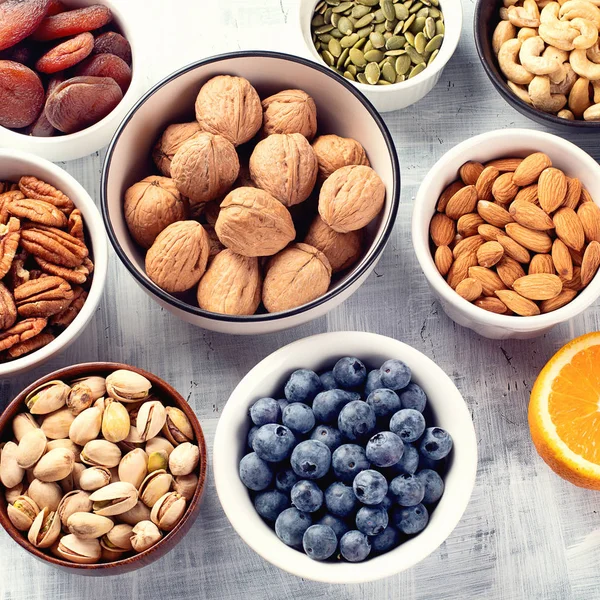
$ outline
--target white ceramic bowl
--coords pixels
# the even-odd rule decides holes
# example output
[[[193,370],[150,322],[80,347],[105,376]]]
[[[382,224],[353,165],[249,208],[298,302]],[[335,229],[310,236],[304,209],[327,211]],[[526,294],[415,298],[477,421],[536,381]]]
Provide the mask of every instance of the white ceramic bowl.
[[[140,50],[139,35],[132,17],[132,10],[117,0],[63,0],[70,9],[99,4],[109,7],[122,33],[130,43],[132,50],[132,78],[130,86],[119,105],[101,121],[79,132],[47,138],[24,135],[0,126],[0,147],[14,148],[30,152],[54,162],[73,160],[89,155],[106,146],[112,137],[120,122],[143,91],[145,87],[144,61]]]
[[[71,324],[49,344],[38,350],[13,361],[0,364],[0,379],[9,376],[24,372],[38,366],[64,350],[81,334],[95,313],[101,298],[106,281],[108,257],[108,246],[101,216],[93,201],[86,191],[71,175],[45,159],[20,151],[0,149],[0,180],[18,181],[21,176],[31,175],[52,185],[67,195],[81,212],[86,228],[87,239],[94,264],[94,271],[88,297],[80,312]]]
[[[321,316],[348,298],[365,280],[374,268],[383,251],[394,224],[400,197],[400,171],[393,141],[381,117],[354,87],[326,67],[298,57],[278,53],[250,51],[216,56],[188,66],[176,72],[155,86],[137,103],[118,130],[108,151],[103,171],[102,194],[103,214],[110,239],[120,259],[145,291],[167,310],[192,324],[219,332],[249,335],[272,332],[299,325]],[[280,313],[245,316],[230,316],[208,312],[195,306],[195,293],[188,303],[163,291],[147,277],[144,267],[144,253],[131,238],[123,215],[123,198],[127,188],[155,171],[150,158],[151,148],[168,124],[194,120],[194,102],[200,87],[209,79],[220,74],[240,75],[248,79],[263,97],[288,88],[301,88],[314,98],[318,110],[319,133],[334,133],[360,141],[365,148],[372,166],[383,180],[387,191],[384,209],[367,228],[367,249],[361,261],[330,288],[325,295],[301,307]]]
[[[373,86],[354,82],[350,82],[367,97],[379,112],[389,112],[405,108],[417,102],[429,93],[438,82],[445,67],[457,48],[462,31],[463,13],[461,0],[440,0],[440,8],[443,12],[446,31],[444,40],[437,58],[420,74],[404,82],[387,86]],[[325,64],[322,58],[318,54],[312,41],[311,22],[318,0],[299,0],[299,22],[303,44],[303,55],[307,56],[321,64]]]
[[[406,344],[391,338],[366,332],[332,332],[305,338],[279,349],[256,365],[240,382],[231,395],[220,417],[214,440],[213,465],[217,493],[226,515],[241,538],[262,557],[278,567],[303,578],[324,582],[346,584],[367,582],[394,575],[415,565],[437,549],[449,536],[460,520],[468,504],[474,485],[477,468],[477,441],[470,413],[461,395],[449,377],[429,358]],[[454,444],[445,481],[445,491],[425,530],[392,551],[360,563],[314,561],[304,554],[285,545],[255,511],[252,501],[238,474],[239,461],[246,452],[246,439],[249,428],[248,408],[259,398],[279,393],[290,373],[299,368],[322,370],[331,368],[338,358],[349,355],[358,357],[371,367],[377,367],[390,358],[401,359],[412,369],[413,378],[425,391],[437,425],[447,430],[452,435]]]
[[[507,156],[523,157],[533,152],[542,151],[549,155],[555,166],[561,169],[569,176],[579,178],[590,193],[596,203],[600,205],[600,166],[591,156],[574,144],[560,137],[548,133],[522,129],[506,129],[486,133],[469,139],[456,146],[442,157],[424,178],[415,200],[412,223],[413,244],[417,258],[432,290],[439,300],[445,313],[458,324],[471,329],[483,336],[494,339],[505,339],[509,338],[526,339],[546,334],[553,326],[576,317],[600,297],[600,272],[593,280],[572,302],[562,308],[546,314],[529,317],[498,315],[480,308],[460,297],[446,282],[437,270],[429,245],[429,225],[439,197],[444,188],[457,177],[459,167],[465,162],[471,160],[483,162]]]

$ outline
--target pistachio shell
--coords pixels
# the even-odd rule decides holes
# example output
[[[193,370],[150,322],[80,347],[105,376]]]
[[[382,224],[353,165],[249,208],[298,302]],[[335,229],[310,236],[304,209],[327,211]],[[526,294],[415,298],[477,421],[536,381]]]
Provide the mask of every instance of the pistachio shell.
[[[111,482],[113,483],[120,482],[121,480],[118,473],[118,467],[113,467],[109,469],[109,471],[111,475]]]
[[[102,421],[102,434],[104,438],[110,442],[116,443],[124,440],[128,437],[130,430],[130,419],[129,414],[124,406],[120,402],[110,399],[105,406]]]
[[[77,462],[74,464],[73,473],[72,471],[74,489],[81,489],[80,484],[80,480],[81,476],[86,469],[86,465]]]
[[[26,486],[21,482],[14,486],[5,490],[5,497],[7,504],[13,504],[17,500],[20,495],[25,495]]]
[[[125,455],[121,461],[118,468],[119,480],[130,483],[137,489],[139,488],[147,474],[148,466],[148,456],[144,450],[137,448]]]
[[[85,513],[92,510],[92,502],[90,499],[90,494],[84,491],[78,490],[66,494],[61,501],[58,507],[57,512],[62,524],[66,529],[69,517],[76,513]]]
[[[147,472],[151,473],[158,470],[166,470],[168,467],[168,456],[166,452],[162,450],[160,450],[149,455],[148,460]]]
[[[71,389],[66,401],[66,404],[73,414],[78,415],[92,405],[95,399],[92,394],[92,389],[84,383],[76,383]]]
[[[14,503],[7,506],[7,514],[12,524],[20,531],[28,531],[31,527],[40,510],[36,503],[30,498],[26,496],[19,496]]]
[[[173,489],[184,497],[187,501],[191,500],[196,490],[198,483],[198,476],[194,473],[190,473],[192,474],[181,476],[175,476],[173,484]]]
[[[47,441],[46,437],[41,429],[33,429],[23,436],[19,444],[17,452],[17,464],[24,469],[32,468],[43,455],[46,449]]]
[[[87,469],[82,473],[79,479],[79,484],[82,490],[93,492],[111,483],[111,476],[110,471],[105,467],[95,466]]]
[[[33,416],[29,413],[19,413],[13,420],[12,425],[14,436],[18,443],[25,434],[34,429],[39,429],[39,425]]]
[[[188,475],[195,469],[199,461],[199,447],[188,442],[185,442],[176,447],[169,457],[169,469],[172,474],[176,476],[181,475]]]
[[[33,469],[34,476],[41,481],[46,482],[55,482],[65,478],[72,472],[74,461],[74,455],[70,450],[63,448],[56,448],[43,456]]]
[[[27,395],[25,402],[29,410],[32,414],[45,415],[56,411],[64,406],[67,398],[70,391],[70,387],[61,381],[50,381],[40,386]]]
[[[27,494],[40,508],[47,508],[52,511],[56,511],[60,503],[63,496],[63,493],[58,483],[52,482],[43,482],[35,478],[30,484],[28,489]]]
[[[109,375],[106,379],[106,385],[107,393],[113,398],[125,402],[132,402],[143,399],[147,397],[151,388],[151,382],[140,374],[127,370],[117,370]]]
[[[68,408],[63,408],[47,415],[42,422],[41,427],[48,439],[63,439],[69,437],[69,433],[70,427],[73,422],[75,417]]]
[[[175,407],[167,406],[166,409],[166,421],[162,431],[169,442],[175,446],[181,443],[194,441],[194,434],[193,429],[187,417],[183,411]]]
[[[92,376],[83,378],[73,381],[73,387],[79,384],[85,385],[90,389],[93,400],[95,401],[105,396],[106,392],[106,387],[105,378],[98,376]]]
[[[107,549],[101,545],[101,552],[100,561],[104,563],[109,563],[121,560],[123,553],[122,551],[115,551]]]
[[[69,438],[75,443],[79,445],[84,446],[90,441],[97,438],[100,432],[102,424],[102,410],[94,406],[83,411],[76,416],[69,429]]]
[[[70,532],[82,539],[89,539],[100,538],[111,530],[114,526],[114,522],[109,518],[96,514],[84,512],[78,512],[73,514],[68,518],[67,525]]]
[[[141,521],[150,519],[150,509],[140,500],[139,500],[132,508],[125,512],[118,515],[118,519],[124,523],[129,525],[134,526]]]
[[[63,493],[69,493],[75,489],[73,474],[72,471],[68,476],[58,481],[60,487]]]
[[[158,470],[148,475],[143,482],[139,490],[139,498],[151,509],[158,499],[170,490],[172,482],[172,476],[163,470]]]
[[[173,444],[163,437],[157,436],[147,441],[145,445],[145,450],[148,455],[158,451],[164,451],[168,457],[170,455],[174,448]]]
[[[148,549],[159,541],[163,537],[156,525],[151,521],[141,521],[134,526],[130,537],[132,546],[135,551],[139,553]]]
[[[80,462],[80,456],[82,448],[78,445],[73,442],[69,439],[62,439],[60,440],[52,440],[47,443],[46,450],[48,452],[54,449],[58,448],[62,448],[70,450],[74,456],[75,462]]]
[[[22,481],[26,471],[21,467],[19,465],[17,461],[18,455],[18,446],[13,442],[9,441],[4,446],[0,455],[0,480],[6,488],[12,488]]]
[[[128,435],[124,442],[131,445],[140,444],[140,445],[144,443],[144,440],[135,425],[131,425]],[[130,417],[131,419],[131,414]]]
[[[49,548],[59,537],[61,530],[61,522],[56,512],[51,511],[45,506],[37,515],[28,533],[28,539],[31,544],[38,548]]]
[[[100,542],[102,547],[110,551],[123,552],[131,551],[132,549],[131,540],[132,526],[127,524],[117,524],[108,533],[103,536]]]
[[[117,445],[106,440],[101,440],[97,439],[86,443],[81,453],[81,460],[86,464],[93,466],[103,466],[109,468],[115,467],[119,464],[121,457],[121,451]]]
[[[165,407],[158,401],[150,401],[142,404],[139,408],[136,425],[138,431],[144,442],[156,436],[161,430],[165,424],[166,420],[166,414]]]
[[[116,482],[108,485],[94,492],[90,497],[93,503],[93,509],[95,513],[104,516],[112,516],[119,515],[133,508],[137,502],[138,498],[138,494],[137,490],[132,484],[125,482]]]
[[[171,531],[181,519],[185,513],[186,509],[186,501],[183,496],[176,492],[169,492],[161,497],[153,506],[151,512],[151,519],[162,531]]]
[[[68,561],[81,564],[92,564],[99,561],[101,554],[101,548],[97,539],[89,539],[85,540],[71,534],[65,536],[61,539],[56,551],[57,555]]]

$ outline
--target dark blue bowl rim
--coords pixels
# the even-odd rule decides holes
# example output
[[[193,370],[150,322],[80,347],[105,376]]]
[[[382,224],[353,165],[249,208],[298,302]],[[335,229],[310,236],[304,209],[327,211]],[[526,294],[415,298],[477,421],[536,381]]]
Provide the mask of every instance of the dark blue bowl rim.
[[[364,275],[367,270],[378,260],[386,245],[394,226],[400,203],[401,179],[400,168],[396,149],[390,133],[381,116],[365,96],[346,80],[324,65],[296,56],[278,52],[266,51],[237,51],[212,56],[190,64],[174,72],[155,85],[136,102],[117,129],[109,145],[103,167],[101,189],[101,207],[103,218],[111,244],[121,261],[140,285],[167,304],[191,314],[213,320],[235,323],[254,322],[267,322],[295,316],[317,307],[334,298],[345,291]],[[392,205],[381,236],[372,250],[370,258],[365,262],[340,286],[329,291],[318,299],[288,311],[244,316],[226,315],[210,312],[189,304],[169,294],[141,275],[120,246],[109,216],[107,195],[108,176],[115,148],[124,130],[139,108],[149,98],[170,82],[180,76],[205,65],[236,58],[274,58],[297,63],[318,71],[333,79],[348,90],[362,103],[376,123],[384,137],[392,162],[393,178]]]

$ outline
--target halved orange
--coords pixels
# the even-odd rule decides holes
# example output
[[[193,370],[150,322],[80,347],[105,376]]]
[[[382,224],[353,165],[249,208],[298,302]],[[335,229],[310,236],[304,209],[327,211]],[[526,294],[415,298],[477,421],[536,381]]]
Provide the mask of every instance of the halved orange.
[[[529,424],[533,442],[540,456],[558,475],[578,486],[593,489],[600,489],[600,332],[594,332],[575,339],[556,353],[545,366],[538,377],[531,393],[529,408]]]

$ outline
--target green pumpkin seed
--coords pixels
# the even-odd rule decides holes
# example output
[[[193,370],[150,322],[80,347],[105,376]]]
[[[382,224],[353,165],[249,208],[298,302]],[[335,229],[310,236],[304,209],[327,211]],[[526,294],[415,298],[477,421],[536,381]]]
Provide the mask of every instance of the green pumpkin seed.
[[[421,73],[426,67],[426,63],[422,62],[422,63],[417,64],[411,71],[408,77],[409,79]]]
[[[331,22],[332,10],[331,8],[327,8],[324,14],[324,20],[326,24],[330,24]]]
[[[327,45],[331,39],[335,39],[329,34],[323,34],[319,36],[318,41],[325,45]]]
[[[355,65],[351,64],[349,66],[348,64],[347,71],[349,72],[355,77],[358,71]]]
[[[435,35],[435,21],[432,17],[428,17],[426,20],[425,25],[423,29],[423,31],[425,35],[428,39],[432,39]]]
[[[343,76],[347,79],[352,80],[350,81],[355,81],[355,78],[353,74],[348,71],[345,71],[343,74]]]
[[[375,25],[374,30],[375,31],[383,34],[386,33],[385,22],[381,23],[379,23]]]
[[[356,48],[352,48],[349,52],[349,57],[352,63],[358,67],[366,66],[367,62],[362,51]]]
[[[387,61],[381,68],[381,75],[386,81],[390,83],[394,83],[397,75],[395,70],[393,66]]]
[[[415,37],[415,48],[418,53],[422,55],[427,45],[427,40],[423,32],[419,32]]]
[[[385,57],[384,53],[379,50],[375,49],[373,49],[368,51],[364,52],[364,57],[367,62],[380,62]]]
[[[337,28],[345,35],[348,35],[354,32],[354,26],[351,20],[347,17],[343,16],[339,20]]]
[[[374,28],[372,24],[358,30],[357,32],[360,38],[367,38],[373,30]]]
[[[421,54],[417,52],[415,48],[409,46],[406,48],[407,54],[410,58],[412,62],[412,63],[416,65],[424,62],[424,58]]]
[[[328,66],[334,66],[335,62],[336,62],[334,57],[333,56],[328,50],[324,50],[322,53],[322,57]]]
[[[358,49],[362,49],[364,47],[367,40],[366,36],[365,38],[361,38],[355,43],[353,47]]]
[[[379,4],[379,0],[356,0],[356,3],[359,4],[369,6],[369,7],[373,7]]]
[[[411,14],[415,14],[417,12],[423,7],[423,3],[422,2],[418,2],[414,4],[413,4],[409,10],[409,11]]]
[[[338,29],[334,29],[330,32],[331,34],[331,36],[339,40],[343,37],[344,37],[344,33],[343,35]]]
[[[422,8],[416,13],[417,18],[424,17],[422,18],[427,18],[429,15],[429,11],[430,9],[426,6]]]
[[[405,81],[406,77],[405,75],[398,75],[396,78],[396,82],[394,83],[400,83],[404,81]]]
[[[368,38],[363,48],[363,52],[365,53],[374,49],[371,41],[370,40]]]
[[[398,22],[396,19],[390,21],[388,20],[385,21],[385,27],[386,31],[391,32],[393,32]]]
[[[426,19],[423,17],[417,17],[411,26],[410,31],[415,35],[423,30],[425,23]]]
[[[336,58],[339,58],[342,53],[342,48],[339,40],[333,38],[329,41],[328,45],[328,49],[331,54]]]
[[[319,41],[315,42],[314,41],[315,48],[317,51],[321,50],[321,42]]]
[[[340,41],[342,48],[349,48],[353,46],[360,39],[357,33],[352,33],[352,34],[348,36],[344,36]]]
[[[331,6],[336,6],[340,4],[341,0],[325,0],[328,5]]]
[[[392,20],[396,18],[395,9],[392,0],[381,0],[380,4],[384,17],[388,20]]]
[[[405,54],[397,57],[395,63],[395,70],[398,75],[404,75],[408,72],[411,67],[411,61],[408,55]]]
[[[320,14],[316,14],[313,18],[311,22],[311,26],[314,28],[319,27],[325,24],[324,17]]]
[[[414,14],[413,14],[406,20],[405,20],[402,32],[403,33],[407,32],[416,18]]]
[[[354,25],[355,29],[359,29],[368,25],[373,21],[374,17],[375,16],[371,13],[357,20]]]
[[[318,3],[317,4],[315,8],[315,12],[318,12],[322,10],[326,5],[327,4],[323,1],[322,1]]]
[[[322,26],[315,29],[315,33],[318,35],[327,33],[331,32],[334,28],[332,25],[328,24]]]
[[[404,25],[404,21],[399,21],[393,31],[393,35],[397,35],[401,34]]]
[[[414,36],[410,31],[406,31],[404,35],[408,44],[409,45],[414,47]]]
[[[443,41],[444,35],[440,34],[432,38],[427,44],[425,48],[426,51],[431,52],[438,50],[441,46]]]
[[[406,20],[409,16],[409,12],[405,5],[403,4],[398,4],[400,3],[394,5],[395,13],[396,18],[399,20]]]
[[[349,56],[349,48],[347,48],[343,50],[338,58],[336,65],[338,69],[341,69],[344,65]]]
[[[445,34],[445,26],[443,22],[444,21],[438,20],[436,23],[436,34],[441,35]]]
[[[376,62],[371,62],[366,66],[365,71],[365,76],[369,84],[374,85],[379,81],[381,73],[379,66]]]
[[[429,17],[431,17],[434,19],[438,19],[441,15],[441,13],[437,8],[431,7],[429,10]]]
[[[395,57],[407,54],[405,49],[400,49],[398,50],[390,50],[385,52],[385,55]]]
[[[367,14],[371,13],[371,8],[369,6],[359,5],[355,5],[351,12],[351,16],[356,19],[359,19]]]
[[[374,14],[374,23],[382,23],[386,20],[382,10],[378,9]]]
[[[353,7],[353,2],[347,1],[343,2],[342,1],[339,5],[332,9],[333,13],[342,13],[349,9]]]
[[[359,72],[356,77],[356,78],[358,82],[363,84],[368,85],[369,83],[366,78],[365,74],[363,72]]]
[[[390,85],[392,84],[384,79],[380,79],[377,81],[377,85]]]
[[[439,50],[435,50],[431,55],[428,60],[427,63],[428,66],[433,62],[439,53]]]
[[[378,49],[383,47],[386,46],[386,41],[382,33],[376,32],[372,32],[369,37],[369,39],[374,48]]]
[[[331,24],[335,27],[337,27],[340,19],[341,17],[341,15],[337,14],[332,14],[331,17]]]
[[[406,42],[406,39],[402,36],[391,36],[385,44],[386,50],[396,50],[402,48]]]

